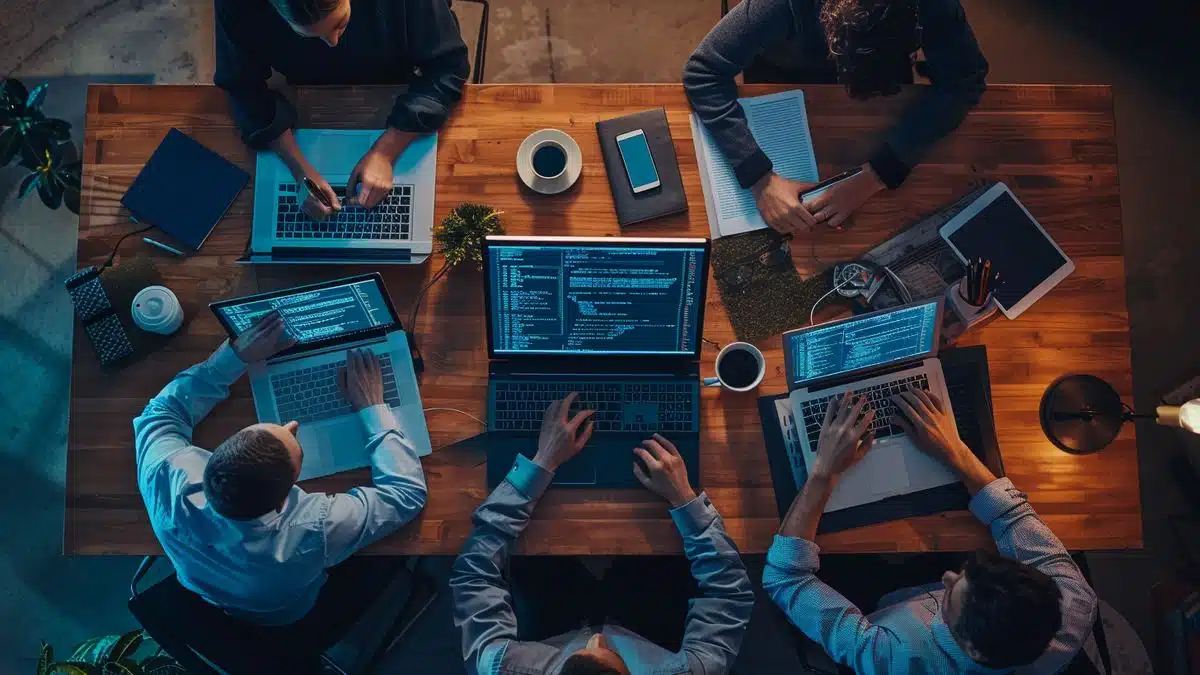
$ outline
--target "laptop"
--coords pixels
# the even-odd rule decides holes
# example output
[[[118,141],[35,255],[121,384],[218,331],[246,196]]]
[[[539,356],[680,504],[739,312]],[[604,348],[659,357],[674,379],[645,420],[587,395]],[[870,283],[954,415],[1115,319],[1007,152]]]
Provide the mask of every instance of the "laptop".
[[[826,513],[955,482],[957,478],[948,468],[919,450],[900,428],[889,424],[895,409],[889,397],[907,390],[920,389],[937,396],[953,415],[942,364],[937,357],[944,302],[941,297],[787,332],[783,336],[786,375],[800,443],[798,449],[790,451],[792,463],[811,471],[821,427],[830,401],[848,391],[867,396],[875,415],[871,428],[877,434],[872,451],[843,475],[826,508]]]
[[[556,471],[555,485],[610,488],[641,487],[633,473],[633,448],[656,432],[673,441],[684,459],[692,485],[699,488],[699,360],[711,244],[705,239],[599,237],[595,238],[489,236],[484,247],[487,342],[489,358],[487,459],[489,487],[499,485],[519,453],[532,457],[536,453],[538,432],[547,406],[574,391],[580,394],[573,410],[595,409],[593,436],[583,451]]]
[[[381,361],[385,400],[420,457],[430,454],[431,446],[407,338],[378,272],[212,303],[211,309],[232,340],[268,312],[278,309],[297,344],[262,363],[249,365],[251,388],[259,421],[281,424],[294,420],[300,423],[297,436],[304,450],[300,481],[369,465],[364,426],[339,389],[335,378],[346,359],[347,349],[361,348],[373,351]]]
[[[349,205],[325,221],[312,220],[300,209],[308,193],[274,152],[258,152],[254,185],[254,206],[251,239],[245,256],[238,260],[243,263],[417,264],[425,261],[431,253],[436,172],[437,134],[428,134],[415,139],[394,163],[393,188],[380,204],[371,210]],[[298,145],[308,159],[325,178],[345,205],[347,183],[353,168],[383,132],[379,130],[340,130],[298,129],[295,134]]]

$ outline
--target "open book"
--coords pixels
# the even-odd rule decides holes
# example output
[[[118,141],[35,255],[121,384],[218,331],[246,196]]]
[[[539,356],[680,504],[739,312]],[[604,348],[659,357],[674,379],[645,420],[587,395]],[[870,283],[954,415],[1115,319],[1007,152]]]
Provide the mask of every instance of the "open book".
[[[792,180],[818,182],[818,171],[809,130],[803,93],[800,89],[774,94],[739,99],[754,138],[773,164],[775,173]],[[766,224],[759,213],[751,190],[741,187],[730,164],[694,112],[690,119],[712,238],[767,228]]]

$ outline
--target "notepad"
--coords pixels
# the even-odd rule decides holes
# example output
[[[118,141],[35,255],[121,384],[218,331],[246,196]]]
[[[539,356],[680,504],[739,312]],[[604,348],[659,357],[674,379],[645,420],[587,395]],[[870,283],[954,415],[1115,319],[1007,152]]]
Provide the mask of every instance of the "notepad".
[[[818,171],[808,124],[803,92],[799,89],[775,94],[738,99],[745,112],[749,127],[758,144],[773,164],[775,173],[792,180],[818,182]],[[740,186],[732,166],[694,112],[691,116],[691,126],[711,232],[713,238],[766,228],[766,224],[759,213],[751,190]]]

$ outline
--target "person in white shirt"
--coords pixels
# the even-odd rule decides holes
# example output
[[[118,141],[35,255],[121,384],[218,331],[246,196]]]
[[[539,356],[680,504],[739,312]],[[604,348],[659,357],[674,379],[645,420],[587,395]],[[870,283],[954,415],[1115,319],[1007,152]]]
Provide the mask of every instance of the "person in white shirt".
[[[342,391],[367,430],[373,484],[338,494],[311,494],[295,484],[305,453],[295,435],[299,423],[248,425],[210,451],[192,445],[193,428],[229,394],[229,387],[245,373],[246,364],[261,361],[292,345],[281,317],[272,312],[231,343],[223,343],[209,359],[176,375],[133,422],[138,485],[156,536],[174,566],[180,584],[232,616],[258,625],[281,626],[303,621],[317,624],[322,616],[344,615],[352,602],[341,587],[337,593],[321,591],[334,568],[361,549],[391,533],[414,518],[426,504],[426,483],[417,453],[384,400],[380,364],[371,352],[350,351],[339,379]],[[363,576],[359,570],[344,576]]]

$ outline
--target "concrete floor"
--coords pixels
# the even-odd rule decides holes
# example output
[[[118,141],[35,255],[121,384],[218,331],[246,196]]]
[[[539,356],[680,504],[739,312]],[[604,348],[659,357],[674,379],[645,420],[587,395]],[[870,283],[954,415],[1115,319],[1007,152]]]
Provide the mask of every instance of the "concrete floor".
[[[1184,51],[1198,15],[1195,3],[1166,1],[1108,10],[1076,0],[962,0],[992,66],[992,82],[1084,82],[1114,84],[1122,189],[1136,404],[1144,409],[1200,366],[1194,343],[1200,294],[1188,267],[1200,241],[1192,214],[1200,211],[1195,159],[1200,153],[1200,101],[1194,89],[1197,59]],[[0,673],[30,672],[40,638],[63,649],[91,635],[133,627],[124,605],[128,580],[136,561],[122,558],[65,558],[60,555],[70,338],[73,316],[60,282],[73,270],[77,220],[65,211],[50,214],[37,201],[15,202],[15,175],[0,169],[0,360],[8,376],[0,381],[0,470],[7,487],[0,497],[0,624]],[[51,78],[48,111],[82,125],[83,91],[87,81],[206,82],[212,75],[211,1],[199,0],[6,0],[0,10],[0,74],[14,71],[28,82]],[[486,81],[675,81],[689,52],[719,16],[719,0],[609,0],[493,0]],[[1189,440],[1170,430],[1145,425],[1138,428],[1146,550],[1089,554],[1100,596],[1124,613],[1152,646],[1147,588],[1160,571],[1175,566],[1181,555],[1165,524],[1168,513],[1199,513],[1178,484],[1172,460],[1200,456]],[[465,5],[460,16],[468,42],[472,44],[479,15]]]

